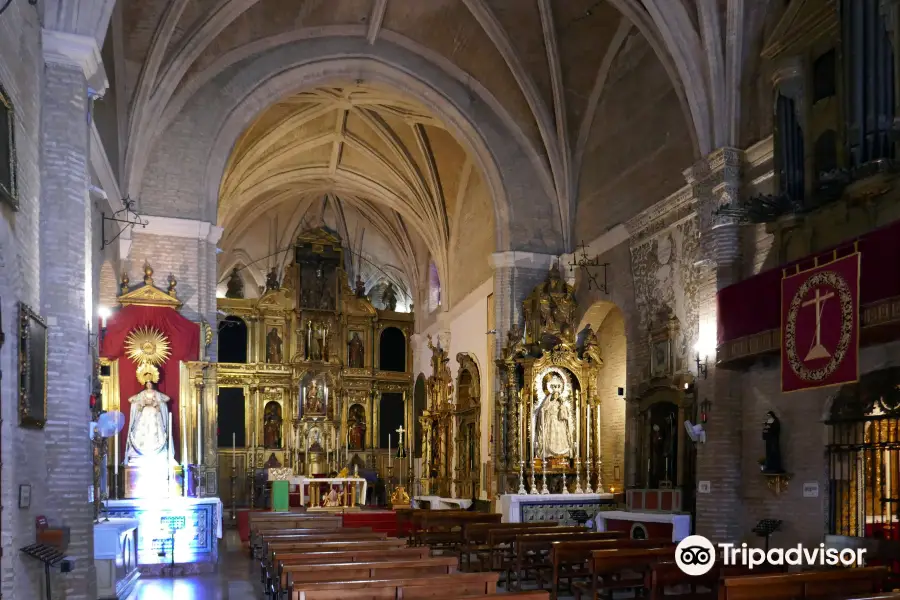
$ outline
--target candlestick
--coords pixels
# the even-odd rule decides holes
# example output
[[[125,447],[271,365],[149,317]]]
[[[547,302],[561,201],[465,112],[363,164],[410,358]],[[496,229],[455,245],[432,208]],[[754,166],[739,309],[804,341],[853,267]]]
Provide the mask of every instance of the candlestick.
[[[520,467],[519,476],[520,484],[517,493],[521,495],[526,495],[527,493],[524,483],[524,461],[520,461]]]
[[[536,485],[536,479],[534,467],[534,459],[532,456],[531,463],[531,486],[528,494],[534,495],[538,495],[539,491]]]
[[[546,459],[545,456],[542,460],[542,488],[540,493],[543,495],[550,494],[549,490],[547,486],[546,476],[547,468]]]
[[[581,484],[580,475],[581,463],[580,458],[576,458],[575,464],[576,476],[576,485],[575,494],[583,494],[584,492]]]
[[[198,465],[202,464],[203,460],[202,455],[202,412],[201,408],[202,404],[202,398],[198,401],[197,412],[198,433],[197,440],[197,455],[196,460]]]

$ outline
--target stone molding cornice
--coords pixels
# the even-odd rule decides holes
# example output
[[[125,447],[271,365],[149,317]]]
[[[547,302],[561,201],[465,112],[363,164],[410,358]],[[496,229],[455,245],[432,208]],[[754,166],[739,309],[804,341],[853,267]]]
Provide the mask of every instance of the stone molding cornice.
[[[143,228],[137,228],[133,231],[138,234],[146,234],[162,236],[197,239],[206,241],[212,244],[217,244],[223,232],[223,228],[208,222],[199,220],[156,216],[141,216],[149,223]]]
[[[515,251],[505,251],[491,254],[491,264],[493,269],[508,268],[514,267],[519,268],[525,268],[549,270],[550,266],[559,259],[556,255],[529,252]]]
[[[103,94],[109,85],[108,80],[103,64],[99,45],[93,37],[45,29],[42,29],[42,35],[43,55],[45,63],[61,64],[77,67],[81,69],[89,86],[99,95]]]
[[[665,199],[646,209],[625,223],[625,228],[633,246],[640,243],[652,237],[667,226],[672,220],[673,216],[693,212],[696,199],[691,185],[686,185]],[[680,216],[675,220],[680,220]]]

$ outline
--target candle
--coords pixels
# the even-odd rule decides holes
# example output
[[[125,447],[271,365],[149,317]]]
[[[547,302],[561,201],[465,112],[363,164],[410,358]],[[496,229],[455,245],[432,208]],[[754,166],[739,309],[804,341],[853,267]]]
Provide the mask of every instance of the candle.
[[[118,471],[118,466],[119,460],[118,462],[119,448],[119,432],[117,428],[114,437],[114,473],[117,477]]]
[[[169,458],[174,459],[174,448],[172,448],[173,431],[172,422],[172,414],[170,411],[168,414],[168,426],[169,454],[170,454]]]
[[[200,403],[198,403],[197,417],[198,421],[198,426],[197,433],[198,431],[197,442],[197,453],[196,460],[198,465],[202,464],[202,412]]]
[[[232,443],[233,449],[233,454],[237,453],[236,452],[236,433],[233,432],[233,445]],[[234,459],[235,458],[231,459],[234,460]]]
[[[388,440],[388,454],[389,462],[388,467],[392,466],[391,444],[391,436],[389,433]]]

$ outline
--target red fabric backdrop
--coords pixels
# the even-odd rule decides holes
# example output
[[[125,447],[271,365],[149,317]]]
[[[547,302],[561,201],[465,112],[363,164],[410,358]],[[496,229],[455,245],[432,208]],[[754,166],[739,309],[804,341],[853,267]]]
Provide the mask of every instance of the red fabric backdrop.
[[[175,459],[179,461],[181,448],[179,402],[179,361],[199,360],[200,327],[184,317],[173,308],[131,305],[122,308],[109,318],[100,351],[101,357],[118,360],[119,387],[121,410],[125,417],[125,425],[119,438],[120,458],[124,460],[124,452],[130,417],[130,406],[126,405],[127,400],[143,388],[136,376],[136,364],[126,356],[125,342],[129,332],[138,327],[153,327],[166,336],[170,344],[171,355],[164,364],[159,367],[160,375],[157,389],[172,399],[168,404],[172,415]]]
[[[782,281],[782,317],[781,362],[782,392],[789,392],[854,382],[858,380],[860,254],[854,254],[818,268],[796,274],[790,273]],[[826,352],[809,355],[817,342]],[[841,300],[841,288],[847,295],[845,304]],[[842,307],[850,307],[849,313],[845,317]],[[793,308],[795,317],[790,319]],[[817,324],[820,328],[817,339]]]
[[[854,242],[858,242],[858,249],[861,254],[860,306],[900,295],[900,272],[890,266],[900,264],[900,220],[822,252],[764,272],[721,290],[717,293],[718,315],[717,339],[719,344],[766,331],[780,329],[781,313],[781,281],[784,270],[793,271],[799,264],[801,271],[813,268],[817,257],[821,263],[833,260],[835,251],[839,258],[854,253]]]

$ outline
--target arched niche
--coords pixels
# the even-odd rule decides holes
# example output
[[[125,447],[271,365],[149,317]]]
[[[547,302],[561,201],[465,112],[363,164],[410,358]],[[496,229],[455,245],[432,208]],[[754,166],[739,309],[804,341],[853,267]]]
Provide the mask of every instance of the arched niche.
[[[641,483],[640,487],[652,489],[675,487],[682,489],[683,507],[693,506],[696,465],[696,447],[687,437],[684,428],[684,421],[698,422],[696,411],[696,399],[693,394],[685,392],[685,383],[692,383],[688,379],[676,378],[672,386],[662,385],[648,389],[637,401],[638,411],[638,479]]]
[[[402,372],[406,371],[406,338],[403,331],[396,327],[386,327],[381,333],[379,339],[379,370],[394,372]]]
[[[390,438],[390,445],[393,453],[397,452],[398,436],[396,432],[404,423],[404,405],[402,392],[382,392],[379,403],[378,427],[379,431],[378,439],[380,448],[387,448]],[[408,448],[408,439],[405,438],[405,443]]]
[[[481,486],[481,456],[480,447],[481,431],[480,372],[475,358],[469,353],[460,353],[455,357],[459,365],[456,384],[457,394],[455,416],[456,423],[457,495],[461,498],[476,498],[480,496]]]
[[[422,458],[422,424],[418,417],[423,413],[426,408],[427,399],[426,388],[426,380],[424,374],[420,373],[417,377],[415,382],[413,396],[413,409],[414,421],[413,425],[414,433],[414,456],[417,458]]]
[[[244,320],[235,316],[228,316],[219,321],[218,332],[218,362],[227,363],[247,363],[248,357],[248,327]]]
[[[263,435],[264,445],[266,449],[279,449],[283,448],[283,413],[281,404],[275,400],[271,400],[265,404],[264,408],[263,429]]]

